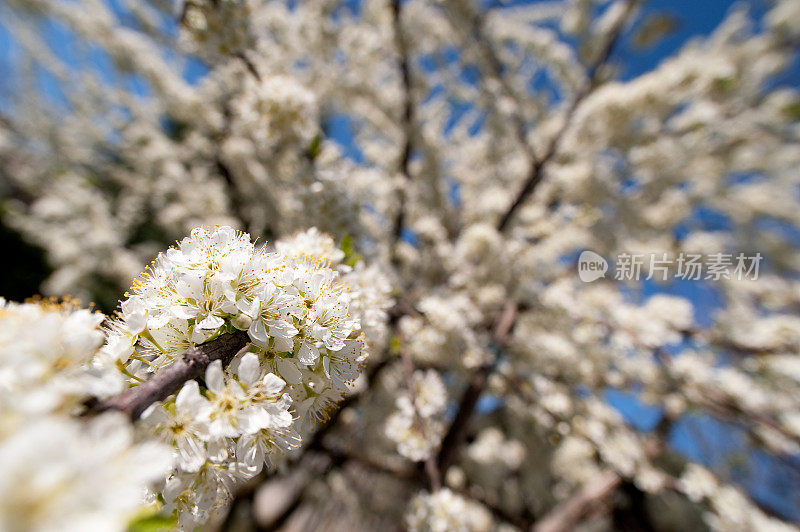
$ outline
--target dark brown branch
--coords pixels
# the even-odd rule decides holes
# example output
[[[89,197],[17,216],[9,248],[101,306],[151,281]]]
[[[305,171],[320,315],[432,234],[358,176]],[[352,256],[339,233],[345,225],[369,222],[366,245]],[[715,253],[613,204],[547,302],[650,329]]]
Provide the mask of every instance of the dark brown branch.
[[[252,60],[247,56],[245,51],[240,51],[234,55],[241,60],[245,65],[250,74],[257,80],[261,82],[261,76]]]
[[[248,334],[242,330],[233,333],[225,334],[211,341],[191,348],[172,364],[162,369],[145,382],[105,401],[90,406],[90,412],[95,413],[110,410],[116,410],[127,413],[132,420],[136,420],[151,404],[165,399],[180,389],[184,383],[202,376],[209,365],[219,359],[224,367],[243,349],[249,344]]]
[[[401,14],[401,0],[392,0],[393,21],[396,45],[399,58],[399,68],[401,76],[404,99],[404,106],[401,126],[403,131],[402,150],[399,166],[399,170],[404,177],[404,187],[411,179],[410,168],[410,162],[412,147],[410,130],[413,118],[413,100],[411,82],[411,76],[407,45],[402,29]],[[392,232],[395,246],[399,241],[405,220],[406,191],[401,189],[398,198],[398,209],[393,224]],[[396,265],[398,258],[394,248],[392,260]]]
[[[648,494],[637,486],[634,481],[627,479],[616,490],[618,494],[622,495],[622,501],[614,505],[613,509],[610,513],[610,521],[615,530],[624,530],[627,532],[650,532],[659,528],[654,521],[651,512],[649,511],[647,502]]]
[[[247,221],[250,217],[245,214],[245,200],[239,187],[237,186],[235,178],[230,168],[219,153],[215,159],[216,167],[226,186],[228,191],[227,197],[234,215],[243,225],[247,230]]]
[[[471,419],[478,401],[485,389],[494,366],[490,363],[482,366],[473,372],[469,379],[467,386],[461,397],[456,414],[443,439],[437,459],[438,470],[442,475],[446,474],[447,470],[454,460],[457,452],[467,433]],[[499,347],[507,344],[509,335],[516,320],[517,306],[512,303],[507,304],[492,331],[493,342]]]
[[[359,454],[341,449],[331,446],[324,446],[319,450],[330,458],[337,467],[349,462],[353,463],[375,472],[390,475],[395,478],[418,482],[422,481],[419,477],[418,470],[412,467],[400,466],[394,464],[373,459],[364,454]]]
[[[500,231],[505,231],[517,211],[535,190],[542,180],[546,164],[554,157],[563,138],[579,106],[598,86],[598,74],[603,66],[608,62],[626,23],[638,0],[628,0],[626,10],[616,27],[612,29],[606,42],[601,46],[598,56],[589,68],[588,76],[584,85],[576,94],[567,110],[563,123],[558,131],[549,142],[544,154],[541,158],[534,159],[525,182],[508,209],[502,217],[496,228]]]
[[[182,4],[178,20],[179,25],[183,26],[185,24],[187,15],[188,13],[189,2],[185,0]]]
[[[227,197],[233,214],[241,223],[244,228],[248,229],[248,221],[252,217],[247,215],[246,208],[248,199],[236,182],[235,176],[227,162],[225,161],[221,150],[218,150],[214,158],[214,164],[228,191]],[[222,129],[219,133],[216,144],[220,147],[231,135],[231,127],[233,119],[233,113],[229,100],[223,104],[223,113],[224,121]],[[261,81],[261,77],[255,65],[246,54],[244,50],[233,54],[242,61],[246,68],[248,73],[253,76],[256,80]]]
[[[456,414],[443,440],[437,459],[437,463],[439,470],[445,473],[454,460],[456,452],[466,436],[467,430],[479,398],[486,386],[492,367],[490,363],[482,366],[471,375],[466,388],[461,397]]]

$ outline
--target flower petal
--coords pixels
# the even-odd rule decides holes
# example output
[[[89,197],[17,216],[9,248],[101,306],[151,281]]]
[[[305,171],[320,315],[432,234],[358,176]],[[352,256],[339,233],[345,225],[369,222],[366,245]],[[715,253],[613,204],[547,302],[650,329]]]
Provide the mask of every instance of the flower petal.
[[[219,394],[223,392],[225,387],[221,363],[221,360],[216,360],[208,366],[206,373],[206,386],[213,394]]]
[[[197,329],[206,329],[211,330],[216,329],[220,327],[225,323],[223,319],[218,316],[212,315],[214,314],[209,314],[207,317],[197,324]]]
[[[238,377],[241,382],[250,387],[258,379],[260,372],[260,366],[258,356],[253,353],[247,353],[242,358],[239,364],[238,371]]]

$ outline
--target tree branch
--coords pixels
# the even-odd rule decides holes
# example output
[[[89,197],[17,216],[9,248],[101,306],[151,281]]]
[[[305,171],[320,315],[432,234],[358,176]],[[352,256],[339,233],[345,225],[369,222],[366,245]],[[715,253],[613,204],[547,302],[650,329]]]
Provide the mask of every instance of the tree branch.
[[[581,520],[606,502],[622,483],[622,479],[615,471],[607,471],[599,476],[595,482],[586,486],[580,490],[575,495],[558,505],[532,528],[532,532],[565,532],[574,529]]]
[[[453,462],[457,451],[466,436],[469,424],[479,399],[488,384],[488,380],[494,368],[494,364],[490,363],[482,366],[474,371],[469,379],[467,387],[461,397],[456,415],[443,439],[436,462],[437,467],[441,475],[445,475],[449,467]],[[517,310],[517,305],[513,303],[508,303],[494,326],[492,333],[493,342],[499,347],[506,344],[511,330],[516,320]]]
[[[594,482],[585,486],[568,499],[557,505],[540,520],[536,523],[531,532],[568,532],[575,529],[578,524],[586,517],[598,510],[604,508],[608,509],[607,503],[616,490],[622,486],[624,479],[615,471],[609,470],[600,474]],[[664,441],[656,437],[647,440],[644,447],[646,457],[652,459],[662,454],[666,448]],[[670,417],[665,425],[670,425],[672,420]],[[659,427],[659,432],[667,429]]]
[[[137,420],[147,408],[155,402],[163,400],[180,389],[185,382],[202,376],[209,365],[219,359],[224,367],[242,350],[249,345],[249,338],[246,332],[238,331],[233,333],[225,334],[211,341],[191,348],[170,365],[163,368],[145,382],[105,401],[89,405],[89,413],[97,413],[109,410],[117,410],[128,414],[132,420]]]
[[[465,37],[470,38],[478,53],[483,57],[487,70],[486,74],[495,81],[505,95],[514,105],[514,109],[511,115],[514,131],[518,141],[529,160],[534,164],[536,160],[536,156],[527,138],[526,122],[523,110],[523,103],[519,95],[514,89],[511,82],[504,74],[505,66],[496,52],[490,39],[486,34],[485,28],[485,17],[482,17],[480,12],[464,15],[468,19],[465,24],[459,23],[451,9],[447,8],[446,12],[455,26],[466,26],[470,29]],[[492,9],[490,5],[486,14]]]
[[[399,169],[406,183],[411,180],[410,167],[411,149],[411,134],[410,130],[413,119],[413,99],[411,91],[411,75],[408,57],[407,44],[402,30],[401,11],[401,0],[392,0],[393,24],[394,28],[396,45],[399,57],[399,68],[401,75],[404,98],[404,107],[401,125],[403,132],[403,143]],[[393,223],[392,232],[394,243],[392,257],[393,263],[397,264],[399,259],[396,253],[396,246],[400,238],[405,221],[406,190],[400,189],[398,196],[398,210]]]
[[[402,152],[400,163],[400,170],[406,182],[411,181],[410,167],[411,149],[411,127],[413,119],[413,100],[407,44],[402,30],[401,9],[401,0],[392,0],[393,22],[397,49],[399,56],[399,65],[404,93],[404,108],[402,122],[402,127],[404,134]],[[400,239],[405,220],[406,190],[401,190],[399,196],[399,204],[393,227],[394,245],[392,251],[392,260],[396,265],[399,261],[396,251],[397,245]],[[401,355],[403,360],[408,390],[413,405],[417,404],[413,386],[414,365],[410,355],[404,351]],[[425,463],[425,468],[432,490],[438,490],[441,486],[441,476],[436,463],[430,457]],[[415,421],[420,422],[415,407]],[[391,326],[394,330],[394,321]]]
[[[517,211],[538,186],[544,176],[544,169],[546,165],[554,156],[579,106],[598,86],[598,74],[601,69],[608,61],[618,41],[622,31],[638,0],[628,0],[626,10],[615,27],[610,31],[609,36],[600,49],[597,59],[590,65],[587,79],[583,87],[577,92],[566,113],[563,123],[558,131],[551,139],[543,156],[533,160],[528,175],[527,179],[498,224],[497,229],[502,232],[506,229]]]
[[[420,416],[417,405],[417,399],[414,381],[415,366],[411,356],[405,349],[401,353],[406,382],[406,386],[414,411],[414,424],[418,426],[421,432],[424,428],[423,420]],[[442,485],[441,472],[433,456],[429,456],[424,462],[424,469],[427,476],[431,491],[438,491]]]

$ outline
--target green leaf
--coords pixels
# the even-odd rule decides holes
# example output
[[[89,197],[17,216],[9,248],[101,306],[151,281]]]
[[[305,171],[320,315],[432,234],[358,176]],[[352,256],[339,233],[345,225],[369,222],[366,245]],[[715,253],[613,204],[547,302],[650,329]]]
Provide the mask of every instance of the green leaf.
[[[339,247],[346,254],[342,262],[346,265],[352,267],[364,258],[355,250],[355,242],[352,236],[346,235],[342,240]]]
[[[401,349],[401,342],[399,336],[396,335],[391,337],[389,349],[391,355],[395,355],[399,354]]]
[[[723,78],[717,78],[713,80],[713,88],[717,93],[722,94],[726,94],[735,89],[738,83],[734,77],[727,77]]]
[[[783,112],[786,117],[791,120],[800,120],[800,101],[796,101],[788,105],[783,108]]]
[[[321,144],[322,138],[320,134],[317,134],[311,142],[308,148],[308,157],[313,160],[320,154],[321,150]]]
[[[138,517],[128,525],[128,532],[165,532],[173,530],[177,527],[177,519],[175,515],[166,516],[161,514],[151,514]]]

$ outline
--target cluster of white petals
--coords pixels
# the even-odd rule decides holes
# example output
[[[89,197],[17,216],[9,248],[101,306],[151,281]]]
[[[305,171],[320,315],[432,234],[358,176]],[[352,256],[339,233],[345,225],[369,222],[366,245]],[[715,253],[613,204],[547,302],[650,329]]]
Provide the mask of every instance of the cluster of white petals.
[[[397,450],[403,456],[413,461],[423,461],[431,457],[438,448],[445,429],[442,417],[447,403],[447,391],[438,373],[434,370],[415,372],[411,380],[411,389],[396,399],[396,410],[386,421],[385,432],[388,438],[397,444]]]
[[[484,361],[486,356],[473,329],[480,318],[480,313],[466,293],[447,297],[438,294],[426,296],[417,305],[422,315],[404,317],[400,324],[400,329],[409,352],[418,360],[424,363],[438,362],[449,363],[456,362],[468,367],[475,367]]]
[[[490,513],[483,507],[460,496],[449,489],[445,488],[432,493],[421,492],[410,503],[405,517],[407,526],[411,532],[488,532],[494,527]]]
[[[525,458],[525,447],[517,440],[505,438],[502,431],[494,427],[489,427],[480,432],[473,443],[467,447],[467,454],[474,461],[483,465],[493,466],[501,471],[506,470],[515,470],[519,468]]]
[[[134,283],[111,327],[103,353],[117,361],[132,387],[167,366],[193,346],[237,330],[246,331],[251,343],[247,352],[238,354],[226,369],[218,359],[207,368],[202,389],[196,381],[188,381],[174,397],[150,407],[143,415],[144,430],[174,446],[177,466],[162,492],[168,512],[176,509],[182,527],[203,523],[226,505],[235,484],[276,465],[282,456],[299,446],[302,436],[322,421],[355,381],[367,356],[362,322],[349,311],[354,302],[370,312],[369,302],[386,295],[380,285],[353,294],[333,266],[345,257],[328,236],[313,230],[277,243],[275,250],[254,244],[246,233],[235,232],[231,227],[198,228],[176,246],[161,254]],[[345,276],[354,274],[352,269],[344,266]]]
[[[309,143],[317,133],[319,124],[316,99],[315,95],[293,78],[285,76],[273,76],[260,80],[251,81],[255,86],[245,91],[235,105],[236,117],[232,126],[244,136],[254,139],[259,145],[269,147],[270,143],[294,142]]]
[[[42,531],[124,530],[131,519],[145,507],[147,490],[163,479],[172,462],[168,448],[156,442],[138,442],[133,427],[123,414],[107,413],[87,421],[73,417],[87,397],[111,393],[119,389],[121,383],[113,367],[102,364],[97,353],[104,339],[99,325],[104,315],[77,308],[71,303],[59,304],[49,301],[16,304],[0,299],[0,471],[0,529]]]

